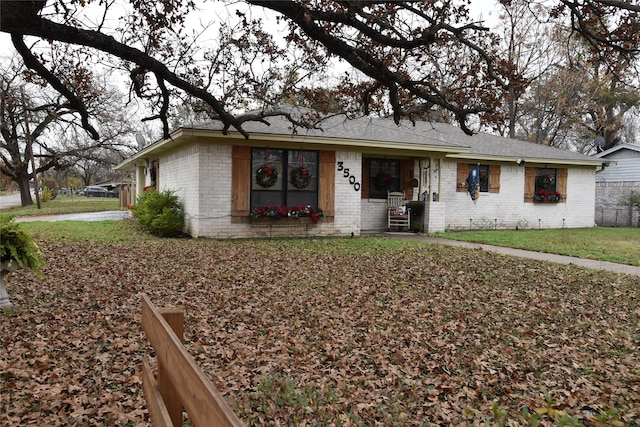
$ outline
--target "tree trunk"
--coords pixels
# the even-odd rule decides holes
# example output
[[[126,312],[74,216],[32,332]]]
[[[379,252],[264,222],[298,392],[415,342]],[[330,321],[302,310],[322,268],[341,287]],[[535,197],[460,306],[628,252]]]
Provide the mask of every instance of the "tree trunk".
[[[17,179],[17,183],[19,187],[21,198],[21,206],[28,206],[33,205],[33,200],[31,196],[31,193],[29,185],[30,181],[30,177],[28,173],[18,173],[16,177]]]

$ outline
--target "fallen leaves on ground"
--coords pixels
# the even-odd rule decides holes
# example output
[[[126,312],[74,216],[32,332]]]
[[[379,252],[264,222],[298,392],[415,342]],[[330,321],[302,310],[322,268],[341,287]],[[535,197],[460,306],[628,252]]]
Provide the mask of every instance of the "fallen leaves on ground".
[[[1,316],[0,381],[0,425],[149,425],[140,380],[141,355],[151,352],[140,325],[140,292],[146,292],[157,307],[180,307],[185,309],[185,337],[187,350],[221,391],[241,419],[249,425],[469,425],[501,423],[543,425],[573,421],[589,425],[638,425],[640,418],[640,278],[502,256],[481,251],[409,242],[393,250],[379,238],[353,239],[234,241],[194,240],[151,240],[130,245],[40,242],[47,264],[42,281],[24,270],[5,277],[14,310]]]

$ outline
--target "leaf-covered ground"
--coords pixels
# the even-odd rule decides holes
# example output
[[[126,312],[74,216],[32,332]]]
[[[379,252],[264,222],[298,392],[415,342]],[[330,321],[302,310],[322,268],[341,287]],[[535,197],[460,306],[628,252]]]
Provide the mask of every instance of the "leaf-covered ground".
[[[42,280],[23,270],[5,277],[15,310],[0,316],[0,425],[149,425],[141,390],[140,361],[149,348],[140,325],[140,292],[146,292],[156,305],[184,307],[186,348],[248,425],[475,425],[482,423],[520,425],[640,425],[640,278],[506,257],[481,251],[409,242],[389,247],[380,238],[352,239],[247,241],[151,240],[130,245],[65,242],[41,242],[47,263]]]

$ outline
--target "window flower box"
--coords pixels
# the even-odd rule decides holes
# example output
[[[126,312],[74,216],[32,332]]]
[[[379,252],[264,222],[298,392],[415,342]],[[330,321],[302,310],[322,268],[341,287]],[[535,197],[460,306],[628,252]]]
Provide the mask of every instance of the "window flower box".
[[[557,203],[562,200],[562,196],[559,192],[542,189],[535,193],[534,197],[534,201],[538,203]]]
[[[296,220],[307,219],[314,223],[316,223],[326,215],[321,208],[315,209],[310,206],[299,206],[291,208],[287,208],[286,206],[276,206],[272,207],[268,205],[259,209],[253,209],[249,216],[252,221],[266,222],[264,221],[274,221],[283,219],[292,220]]]

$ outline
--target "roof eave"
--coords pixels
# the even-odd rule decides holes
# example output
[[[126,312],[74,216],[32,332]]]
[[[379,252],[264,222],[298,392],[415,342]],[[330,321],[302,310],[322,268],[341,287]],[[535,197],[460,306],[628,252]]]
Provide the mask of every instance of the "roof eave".
[[[380,141],[365,139],[344,138],[321,136],[314,136],[298,134],[278,134],[259,132],[251,132],[249,141],[257,143],[261,141],[274,142],[291,142],[322,146],[351,147],[400,150],[403,151],[426,152],[437,152],[450,153],[467,152],[470,147],[463,146],[436,144],[423,144],[389,141]],[[184,133],[193,136],[224,138],[246,141],[247,140],[244,136],[237,132],[230,132],[225,135],[218,131],[198,129],[184,129]]]
[[[128,159],[119,164],[114,167],[114,170],[124,171],[133,169],[138,161],[150,158],[153,153],[164,151],[182,143],[180,139],[183,135],[183,129],[179,128],[170,134],[168,138],[159,140],[148,145]]]
[[[545,165],[560,165],[583,166],[602,166],[602,159],[596,159],[591,160],[587,159],[557,159],[543,158],[527,157],[499,156],[468,153],[457,154],[447,155],[447,158],[465,160],[486,161],[506,162],[520,164],[517,162],[522,161],[522,165],[528,164]]]
[[[248,140],[253,145],[265,145],[265,143],[303,143],[309,146],[343,148],[358,148],[363,151],[376,152],[387,151],[397,153],[411,153],[415,154],[434,153],[463,153],[468,151],[469,147],[408,143],[404,142],[378,141],[362,139],[347,139],[317,136],[299,135],[293,134],[289,135],[252,132],[249,140],[237,132],[231,132],[225,135],[218,130],[181,128],[171,133],[170,138],[160,140],[146,147],[130,158],[116,166],[115,170],[130,170],[134,168],[137,161],[156,156],[163,151],[174,148],[183,143],[187,143],[191,140],[183,137],[202,138],[239,141],[243,146]]]

